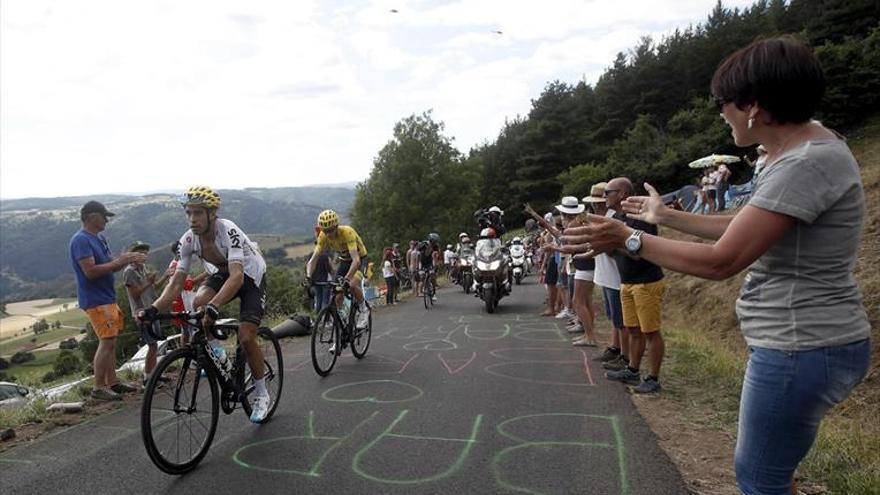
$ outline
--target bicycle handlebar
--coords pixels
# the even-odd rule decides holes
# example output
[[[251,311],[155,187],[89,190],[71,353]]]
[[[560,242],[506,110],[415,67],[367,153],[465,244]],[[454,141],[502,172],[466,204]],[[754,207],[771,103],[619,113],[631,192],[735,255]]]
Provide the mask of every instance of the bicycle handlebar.
[[[161,321],[182,320],[186,322],[190,325],[197,328],[202,329],[201,321],[205,314],[204,310],[198,311],[187,311],[163,313],[157,313],[151,319],[147,316],[136,318],[141,324],[150,323],[154,321]],[[229,329],[227,325],[214,325],[208,330],[213,337],[224,341],[229,336],[223,330]]]

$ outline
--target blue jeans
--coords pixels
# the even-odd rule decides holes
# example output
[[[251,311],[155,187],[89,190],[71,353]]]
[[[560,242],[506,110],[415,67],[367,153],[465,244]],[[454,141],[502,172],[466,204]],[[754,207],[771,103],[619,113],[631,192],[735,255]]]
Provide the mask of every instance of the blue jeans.
[[[323,307],[329,304],[332,291],[330,286],[326,284],[315,284],[314,287],[315,293],[314,304],[316,312],[320,311]]]
[[[611,320],[613,327],[619,329],[623,328],[622,304],[620,298],[620,290],[610,288],[606,287],[602,287],[602,291],[606,316]]]
[[[735,453],[736,483],[745,495],[789,494],[795,469],[808,452],[815,439],[822,419],[831,407],[845,399],[856,385],[866,376],[870,362],[871,345],[869,338],[855,343],[806,351],[784,351],[754,347],[749,348],[750,354],[743,385],[739,415],[738,438]]]

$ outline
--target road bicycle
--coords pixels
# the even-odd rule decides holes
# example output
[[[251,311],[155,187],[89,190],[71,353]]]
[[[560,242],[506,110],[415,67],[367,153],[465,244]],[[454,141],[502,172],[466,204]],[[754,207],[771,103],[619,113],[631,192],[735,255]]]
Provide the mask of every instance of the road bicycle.
[[[433,271],[421,269],[419,272],[420,279],[423,280],[422,291],[424,305],[426,309],[428,309],[433,306],[434,298],[436,292],[433,281]]]
[[[358,329],[355,324],[360,310],[357,303],[353,301],[352,296],[348,282],[341,278],[336,281],[328,283],[334,293],[329,304],[320,310],[314,322],[311,343],[311,356],[314,369],[321,376],[327,376],[332,370],[339,356],[345,348],[351,345],[352,354],[359,360],[364,357],[370,345],[372,329],[372,315],[370,309],[366,327]]]
[[[160,360],[146,385],[141,413],[141,434],[149,457],[159,469],[169,474],[182,474],[194,469],[207,453],[216,432],[220,408],[226,414],[232,413],[239,404],[247,417],[252,413],[251,400],[255,392],[254,380],[240,341],[235,348],[234,359],[220,360],[211,349],[201,323],[204,311],[161,314],[155,319],[180,321],[192,336],[190,342],[167,354]],[[267,415],[260,423],[268,422],[276,410],[281,395],[283,383],[283,364],[280,344],[270,328],[260,327],[257,333],[257,342],[263,353],[266,386],[270,396],[270,404]],[[216,339],[225,340],[232,333],[238,334],[239,322],[233,319],[220,319],[208,330]]]

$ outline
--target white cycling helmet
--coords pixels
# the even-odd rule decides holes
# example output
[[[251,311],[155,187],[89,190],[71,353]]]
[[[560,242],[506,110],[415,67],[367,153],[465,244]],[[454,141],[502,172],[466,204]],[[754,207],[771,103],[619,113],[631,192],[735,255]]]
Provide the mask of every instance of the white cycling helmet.
[[[447,244],[446,249],[451,250],[453,246],[451,244]]]
[[[519,237],[514,237],[512,241],[514,243],[522,243],[522,239]]]
[[[459,235],[459,239],[466,237],[468,237],[468,234],[465,232],[461,232]]]
[[[502,216],[503,216],[504,212],[497,206],[491,206],[488,211],[491,212],[495,212]]]

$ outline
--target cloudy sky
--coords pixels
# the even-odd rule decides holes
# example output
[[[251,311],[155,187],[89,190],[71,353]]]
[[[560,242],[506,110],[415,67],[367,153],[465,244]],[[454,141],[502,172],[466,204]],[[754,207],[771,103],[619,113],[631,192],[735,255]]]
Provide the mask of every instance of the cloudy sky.
[[[269,187],[360,181],[368,176],[374,156],[390,138],[395,121],[431,109],[461,151],[495,138],[505,119],[526,113],[548,80],[595,82],[617,53],[629,49],[645,34],[658,39],[675,28],[705,21],[716,0],[408,1],[404,0],[340,1],[83,1],[2,0],[0,12],[0,198],[180,190],[198,183],[220,188]],[[749,1],[727,0],[727,7],[750,5]]]

